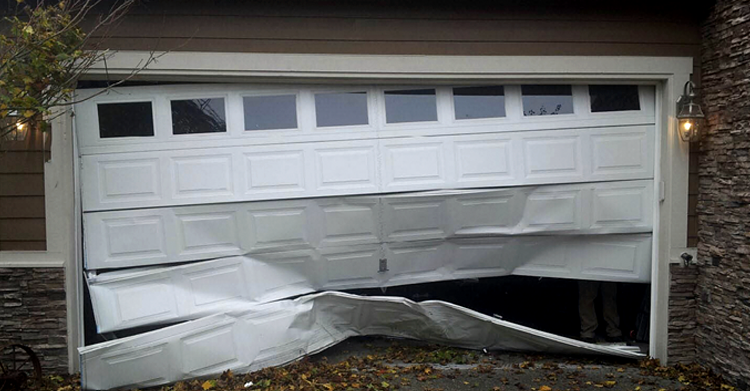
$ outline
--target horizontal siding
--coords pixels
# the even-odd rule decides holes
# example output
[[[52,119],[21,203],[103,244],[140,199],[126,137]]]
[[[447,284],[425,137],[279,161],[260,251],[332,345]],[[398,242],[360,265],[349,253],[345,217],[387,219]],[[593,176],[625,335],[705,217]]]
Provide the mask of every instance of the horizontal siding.
[[[261,39],[213,38],[132,38],[110,37],[102,44],[110,49],[121,50],[189,51],[224,52],[293,53],[362,54],[385,55],[514,55],[519,56],[530,55],[646,56],[686,56],[693,57],[699,55],[699,49],[696,45],[686,44],[653,44],[645,46],[638,43],[599,43],[595,42],[579,43],[559,42],[555,43],[541,42],[464,42],[442,41],[433,42],[417,41],[360,41],[334,40],[318,41]]]
[[[323,18],[224,16],[196,15],[130,15],[116,30],[116,37],[139,38],[157,37],[161,38],[232,39],[287,41],[418,42],[510,42],[520,43],[537,42],[669,44],[693,44],[700,39],[694,25],[688,23],[621,21],[513,20],[410,19]],[[221,23],[216,22],[221,17]]]
[[[43,241],[0,241],[0,251],[46,251],[46,241],[42,240]]]
[[[38,173],[36,174],[0,174],[0,197],[34,196],[44,196],[44,177],[43,173]]]
[[[45,204],[44,195],[39,196],[13,197],[2,197],[0,200],[0,219],[16,218],[33,219],[44,219],[45,215]]]
[[[0,241],[43,241],[46,239],[45,234],[45,223],[44,219],[11,219],[0,219]]]
[[[3,141],[0,145],[0,251],[40,251],[46,249],[45,205],[44,190],[44,163],[49,151],[49,138],[44,137],[40,132],[30,132],[24,141]]]
[[[562,2],[541,1],[532,3],[481,2],[325,1],[300,1],[260,2],[150,1],[133,8],[119,24],[99,34],[107,37],[102,45],[113,49],[296,53],[467,55],[612,55],[699,56],[700,35],[696,15],[679,15],[680,9],[660,2],[607,5],[602,2]]]
[[[33,173],[43,174],[44,168],[45,152],[39,151],[32,151],[28,152],[20,151],[10,151],[6,152],[0,152],[0,174],[35,174]]]
[[[668,1],[650,2],[635,0],[627,2],[578,1],[562,3],[556,0],[538,0],[532,3],[519,1],[460,1],[409,0],[375,0],[337,1],[323,0],[277,0],[272,2],[183,0],[178,3],[167,1],[152,1],[143,1],[129,11],[131,15],[151,14],[164,15],[258,16],[295,17],[396,18],[408,19],[423,18],[428,19],[519,20],[524,19],[605,20],[609,21],[626,20],[678,20],[683,19],[679,13],[685,8],[676,7]]]

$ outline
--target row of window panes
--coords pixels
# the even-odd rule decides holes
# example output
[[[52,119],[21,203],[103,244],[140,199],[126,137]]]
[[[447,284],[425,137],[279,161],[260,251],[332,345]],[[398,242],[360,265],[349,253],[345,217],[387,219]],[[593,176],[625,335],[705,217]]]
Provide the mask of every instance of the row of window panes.
[[[226,115],[224,98],[171,100],[173,134],[187,134],[227,132]],[[98,104],[100,134],[101,138],[124,137],[145,137],[154,135],[151,102]],[[243,96],[244,122],[247,131],[297,128],[297,95]],[[368,125],[369,121],[367,92],[348,92],[320,93],[314,96],[317,127]],[[436,89],[385,90],[386,123],[396,123],[437,121]],[[455,119],[460,120],[506,117],[504,86],[453,87]],[[523,85],[522,90],[523,116],[561,115],[573,113],[572,87],[568,85]],[[638,87],[634,85],[590,85],[591,112],[602,112],[640,110]]]

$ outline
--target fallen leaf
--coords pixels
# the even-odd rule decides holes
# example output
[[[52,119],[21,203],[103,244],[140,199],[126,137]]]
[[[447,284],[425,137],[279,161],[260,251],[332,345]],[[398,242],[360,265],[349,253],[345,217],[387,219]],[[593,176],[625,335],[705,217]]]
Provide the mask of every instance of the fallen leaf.
[[[552,389],[551,387],[544,385],[539,388],[539,391],[551,391]]]
[[[214,386],[215,388],[216,382],[213,380],[208,380],[204,382],[201,386],[203,390],[208,390],[213,388]]]

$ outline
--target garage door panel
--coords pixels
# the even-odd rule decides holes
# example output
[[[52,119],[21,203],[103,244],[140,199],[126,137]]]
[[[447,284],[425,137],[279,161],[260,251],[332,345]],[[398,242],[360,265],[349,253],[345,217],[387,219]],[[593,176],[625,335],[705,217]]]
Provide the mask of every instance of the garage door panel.
[[[414,87],[392,86],[342,86],[232,85],[199,85],[184,85],[116,88],[104,94],[97,90],[77,90],[81,102],[76,105],[76,122],[80,148],[84,155],[90,154],[158,150],[176,150],[200,147],[205,148],[228,147],[242,145],[284,145],[290,142],[303,143],[339,140],[359,140],[380,137],[388,138],[403,137],[405,128],[411,136],[419,137],[426,136],[530,131],[587,127],[628,126],[654,123],[655,89],[651,86],[639,86],[640,108],[636,110],[592,113],[589,107],[589,98],[586,86],[573,86],[572,91],[576,104],[575,113],[562,116],[539,116],[530,118],[513,111],[522,107],[512,103],[521,101],[521,87],[506,85],[504,94],[507,105],[504,117],[465,120],[456,118],[449,87],[436,88],[440,97],[437,109],[441,121],[426,126],[420,123],[398,124],[385,124],[385,106],[379,103],[383,98],[383,91],[408,89]],[[153,137],[101,137],[96,105],[127,102],[147,102],[152,105],[155,133]],[[170,111],[171,100],[223,98],[226,111],[226,132],[195,134],[173,134]],[[247,96],[273,96],[290,95],[297,96],[298,114],[297,129],[286,130],[282,129],[245,131],[243,98]],[[360,92],[368,92],[367,102],[368,124],[352,126],[317,126],[315,115],[316,110],[314,96],[319,93]],[[348,118],[349,113],[342,113],[337,120]]]
[[[452,185],[446,169],[446,140],[395,140],[384,143],[382,148],[383,158],[384,191],[394,191],[432,189],[437,189]]]
[[[314,232],[311,228],[310,216],[312,203],[306,202],[296,202],[292,201],[283,205],[251,205],[247,213],[248,230],[247,235],[250,250],[264,251],[292,246],[309,248],[315,243]]]
[[[127,154],[128,158],[117,154],[83,156],[83,198],[85,211],[113,210],[117,209],[293,198],[349,195],[454,188],[490,187],[653,178],[653,153],[649,140],[653,140],[653,125],[628,128],[581,129],[518,133],[509,138],[499,135],[477,135],[319,143],[299,146],[293,145],[275,150],[269,147],[246,147],[205,149],[198,151],[170,151]],[[641,147],[625,148],[633,144]]]
[[[225,196],[231,199],[234,195],[234,173],[231,154],[217,154],[206,156],[183,156],[170,159],[173,199],[187,198],[192,199],[210,198]]]
[[[305,152],[301,150],[264,151],[243,153],[245,174],[245,194],[264,193],[272,193],[281,191],[290,192],[305,192],[307,187],[305,181]]]
[[[179,244],[178,257],[185,256],[224,253],[232,254],[241,252],[242,245],[239,235],[240,231],[238,213],[234,211],[217,211],[204,213],[176,213],[175,216],[178,233],[177,237]]]
[[[134,158],[121,157],[113,160],[98,162],[84,159],[83,171],[91,174],[95,178],[87,177],[88,187],[84,187],[84,194],[94,196],[99,195],[96,201],[105,204],[117,204],[156,201],[163,199],[161,180],[161,166],[160,159],[156,156],[144,158]],[[91,188],[91,185],[98,186],[98,188]]]
[[[376,144],[362,147],[321,148],[315,150],[315,161],[316,191],[337,191],[376,192],[378,188],[376,162]]]
[[[174,258],[169,255],[164,213],[157,211],[139,211],[99,216],[84,216],[86,238],[93,238],[87,241],[86,256],[86,267],[113,268],[142,264],[145,259],[154,264],[167,263]],[[92,264],[91,259],[96,259]]]
[[[341,197],[218,204],[88,213],[84,215],[86,268],[90,270],[184,262],[234,255],[270,253],[298,249],[344,249],[362,245],[491,236],[497,238],[516,235],[585,235],[650,232],[652,228],[653,183],[649,180],[507,188],[503,189],[405,193],[396,195]]]
[[[354,246],[338,251],[296,251],[225,258],[172,267],[160,267],[142,271],[115,272],[113,277],[103,274],[89,279],[98,324],[102,331],[110,331],[140,325],[171,322],[197,318],[230,310],[243,303],[262,303],[326,289],[374,288],[449,280],[459,278],[516,275],[631,282],[649,282],[652,234],[623,234],[591,236],[533,236],[511,237],[503,239],[485,238],[409,242],[368,246]],[[158,308],[149,305],[151,296],[165,286],[171,287],[171,291],[161,294]],[[112,313],[112,296],[117,297],[117,308],[129,308],[125,313]],[[148,294],[132,294],[133,286]]]
[[[380,208],[380,201],[378,197],[348,197],[344,198],[329,198],[317,201],[319,208],[319,214],[317,218],[321,223],[315,225],[320,237],[319,246],[323,248],[328,247],[340,247],[356,245],[379,243],[381,230],[379,218]]]
[[[653,142],[653,128],[639,129],[632,129],[614,130],[606,134],[591,135],[591,159],[592,179],[597,180],[619,173],[630,173],[653,174],[654,147]]]
[[[512,180],[514,175],[514,167],[511,150],[511,139],[498,139],[496,140],[456,141],[454,145],[456,181],[460,184],[490,183],[494,181],[503,181]]]
[[[582,190],[562,190],[564,191],[548,192],[540,191],[529,194],[526,198],[526,205],[522,219],[521,228],[523,232],[546,232],[568,230],[578,230],[582,229],[584,208],[582,207],[583,203],[583,194]]]

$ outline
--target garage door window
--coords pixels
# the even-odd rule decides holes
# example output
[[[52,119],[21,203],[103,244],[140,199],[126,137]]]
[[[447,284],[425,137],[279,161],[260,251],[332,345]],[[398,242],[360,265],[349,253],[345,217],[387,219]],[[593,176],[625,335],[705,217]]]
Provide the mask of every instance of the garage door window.
[[[226,132],[226,118],[225,103],[223,98],[209,98],[205,99],[171,100],[171,107],[173,134],[185,134],[208,133]]]
[[[538,116],[551,115],[570,114],[574,113],[573,106],[573,102],[572,89],[570,85],[524,85],[522,88],[522,95],[524,116]]]
[[[245,127],[245,131],[262,130],[285,129],[297,129],[297,100],[296,95],[279,95],[277,96],[259,96],[243,97],[244,119]]]
[[[591,104],[591,112],[631,111],[635,111],[640,110],[639,93],[638,86],[632,85],[590,85],[589,92]]]
[[[505,103],[504,88],[501,86],[482,86],[478,87],[465,87],[453,89],[453,94],[455,117],[458,120],[469,119],[494,118],[505,117]]]
[[[116,103],[98,104],[97,109],[100,138],[137,137],[149,137],[154,136],[154,130],[152,102],[129,102],[127,103]]]
[[[435,89],[415,89],[413,90],[403,90],[385,91],[386,119],[388,123],[421,122],[428,121],[437,121],[437,117],[436,94]]]
[[[349,126],[362,125],[367,125],[368,121],[367,92],[344,92],[342,93],[320,93],[315,95],[315,105],[316,121],[317,127]]]

